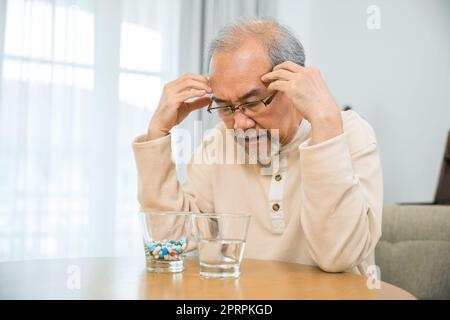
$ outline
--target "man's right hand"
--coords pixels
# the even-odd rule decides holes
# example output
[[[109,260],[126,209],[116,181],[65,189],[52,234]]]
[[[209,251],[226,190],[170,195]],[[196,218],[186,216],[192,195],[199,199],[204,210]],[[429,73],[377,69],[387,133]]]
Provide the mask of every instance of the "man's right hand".
[[[166,136],[172,128],[180,123],[193,111],[207,106],[211,102],[211,97],[203,97],[207,94],[212,92],[207,78],[203,76],[187,73],[182,76],[170,82],[165,85],[157,108],[151,120],[148,128],[147,139],[151,140]],[[187,99],[199,98],[191,102],[185,102]]]

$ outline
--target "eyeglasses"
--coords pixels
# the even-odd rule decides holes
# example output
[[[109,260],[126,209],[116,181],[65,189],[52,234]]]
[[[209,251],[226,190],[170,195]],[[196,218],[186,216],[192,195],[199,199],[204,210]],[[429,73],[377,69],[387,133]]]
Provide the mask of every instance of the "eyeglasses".
[[[243,113],[249,116],[254,116],[261,111],[271,103],[277,92],[276,92],[265,98],[264,99],[246,103],[235,106],[233,105],[223,106],[219,106],[213,99],[206,110],[210,113],[217,112],[219,116],[224,117],[231,117],[234,112],[239,109]]]

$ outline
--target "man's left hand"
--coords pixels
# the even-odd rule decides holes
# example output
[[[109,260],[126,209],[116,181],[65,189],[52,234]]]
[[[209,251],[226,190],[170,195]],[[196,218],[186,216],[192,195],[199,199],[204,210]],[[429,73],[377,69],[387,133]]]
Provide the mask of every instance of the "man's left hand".
[[[318,69],[314,67],[303,67],[290,61],[286,61],[274,67],[274,70],[262,76],[261,81],[270,83],[267,88],[271,91],[279,91],[284,93],[293,103],[293,104],[305,119],[311,123],[312,129],[312,144],[316,144],[339,135],[343,132],[341,114],[338,106],[327,87]]]

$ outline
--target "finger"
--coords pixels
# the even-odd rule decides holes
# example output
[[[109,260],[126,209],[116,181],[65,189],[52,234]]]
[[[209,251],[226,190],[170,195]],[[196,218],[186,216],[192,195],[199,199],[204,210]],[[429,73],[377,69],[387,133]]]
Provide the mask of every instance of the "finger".
[[[291,61],[286,61],[274,67],[273,71],[279,70],[280,69],[284,69],[288,70],[292,72],[300,72],[305,68]]]
[[[275,80],[291,80],[294,74],[294,73],[285,69],[278,69],[278,70],[270,72],[262,76],[261,80],[264,82],[269,82]]]
[[[277,80],[272,82],[267,87],[269,91],[281,91],[283,92],[287,90],[288,85],[289,81],[281,80]]]
[[[209,93],[213,92],[212,91],[208,84],[206,84],[203,82],[196,80],[192,79],[188,79],[178,84],[174,89],[176,92],[180,92],[187,89],[193,89],[204,90],[208,92]]]
[[[207,94],[206,90],[190,89],[191,90],[187,90],[178,94],[177,99],[179,101],[185,101],[194,98],[196,98],[204,96]]]
[[[209,81],[207,77],[191,73],[185,73],[185,74],[175,80],[176,84],[181,83],[189,79],[195,80],[206,84],[208,85],[209,83]]]
[[[183,102],[179,109],[178,108],[177,124],[184,120],[191,112],[195,110],[200,109],[208,105],[211,101],[212,100],[208,97],[203,97],[191,102]]]
[[[209,105],[211,101],[211,98],[206,96],[207,97],[202,97],[191,102],[185,102],[186,107],[191,110],[196,110],[204,107]]]
[[[208,78],[206,76],[190,73],[186,73],[184,76],[189,79],[192,79],[200,81],[207,83],[209,82]]]

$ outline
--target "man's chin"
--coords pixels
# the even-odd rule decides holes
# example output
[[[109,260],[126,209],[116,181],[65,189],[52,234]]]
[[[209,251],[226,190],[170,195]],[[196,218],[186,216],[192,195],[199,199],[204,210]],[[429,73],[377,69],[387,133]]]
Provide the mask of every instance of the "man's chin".
[[[243,146],[245,150],[246,155],[251,159],[255,159],[261,165],[266,165],[270,164],[271,159],[270,155],[271,151],[271,141],[270,134],[262,134],[257,136],[251,137],[247,137],[244,139],[235,137],[235,139],[239,145]]]

